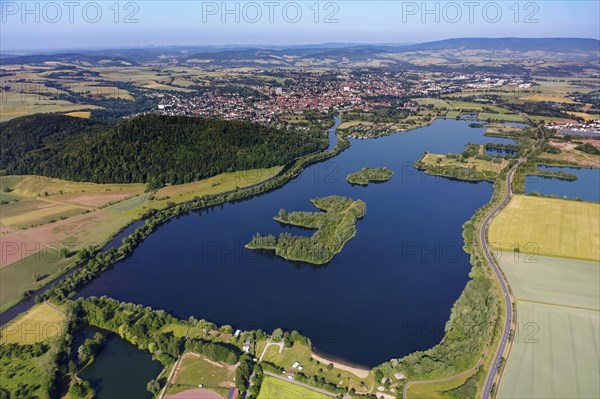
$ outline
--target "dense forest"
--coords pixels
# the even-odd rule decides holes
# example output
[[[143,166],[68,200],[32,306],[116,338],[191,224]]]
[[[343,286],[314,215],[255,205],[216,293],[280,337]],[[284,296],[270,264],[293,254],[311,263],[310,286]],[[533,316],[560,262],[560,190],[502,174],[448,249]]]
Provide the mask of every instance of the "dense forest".
[[[30,116],[17,118],[0,124],[0,169],[13,168],[17,167],[25,156],[29,162],[34,163],[39,159],[44,159],[53,155],[60,150],[60,144],[74,139],[78,135],[90,132],[95,123],[87,119],[78,118],[57,114],[35,114]]]
[[[77,181],[89,181],[99,183],[150,183],[151,187],[190,182],[225,172],[282,165],[299,156],[318,151],[327,146],[327,137],[319,131],[300,132],[291,130],[280,130],[248,122],[152,115],[139,116],[112,126],[106,125],[91,126],[92,122],[82,122],[77,119],[46,115],[45,118],[38,116],[32,120],[21,118],[1,124],[0,131],[3,155],[3,168],[6,174],[35,174]],[[25,140],[27,145],[21,144],[21,139],[29,135],[35,124],[33,138]]]

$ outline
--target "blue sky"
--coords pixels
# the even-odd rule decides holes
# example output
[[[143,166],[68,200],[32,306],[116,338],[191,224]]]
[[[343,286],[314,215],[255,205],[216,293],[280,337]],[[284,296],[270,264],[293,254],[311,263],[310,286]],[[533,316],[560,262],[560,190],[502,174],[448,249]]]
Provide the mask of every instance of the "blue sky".
[[[121,47],[155,45],[250,44],[299,44],[332,42],[375,43],[412,43],[456,37],[584,37],[600,38],[600,1],[455,1],[341,1],[283,1],[279,0],[251,1],[168,1],[152,0],[134,1],[98,0],[14,1],[0,0],[0,43],[1,51]]]

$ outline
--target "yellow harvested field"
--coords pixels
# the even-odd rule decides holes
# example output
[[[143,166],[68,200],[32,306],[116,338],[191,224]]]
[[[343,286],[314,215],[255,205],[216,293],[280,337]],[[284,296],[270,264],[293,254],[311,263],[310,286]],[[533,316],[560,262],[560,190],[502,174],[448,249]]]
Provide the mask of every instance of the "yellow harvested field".
[[[582,112],[568,112],[569,114],[574,116],[577,117],[582,118],[587,121],[600,120],[600,115],[590,114],[589,114]]]
[[[77,215],[85,211],[85,209],[74,205],[67,204],[40,199],[25,199],[18,202],[14,202],[4,205],[0,209],[0,217],[2,220],[2,224],[15,230],[28,228]]]
[[[29,344],[38,342],[42,342],[56,335],[64,329],[65,325],[65,314],[61,311],[47,303],[42,303],[35,306],[19,317],[11,322],[3,326],[0,332],[0,344],[12,343]]]
[[[89,111],[74,111],[76,112],[71,112],[64,114],[67,116],[76,117],[85,119],[89,119],[91,115],[91,112]]]
[[[507,206],[494,220],[489,229],[489,241],[493,248],[506,251],[513,251],[517,246],[521,253],[533,253],[539,255],[553,256],[577,259],[600,261],[600,204],[558,199],[519,195],[515,195]]]
[[[555,94],[548,94],[534,93],[536,94],[531,94],[519,99],[524,101],[545,102],[567,103],[571,104],[576,102],[569,98],[561,95]]]
[[[362,121],[350,121],[346,122],[342,122],[344,123],[340,124],[339,129],[344,129],[360,125],[372,125],[372,122]]]
[[[118,192],[122,191],[126,192],[139,193],[145,192],[145,184],[100,184],[84,182],[76,182],[59,179],[40,176],[27,175],[25,176],[8,176],[0,178],[0,187],[3,188],[7,185],[17,194],[24,196],[39,196],[43,195],[47,192],[51,197],[53,195],[75,193],[102,192]]]
[[[271,168],[225,173],[195,182],[178,185],[173,185],[162,188],[156,192],[156,199],[150,204],[153,206],[162,201],[168,200],[177,203],[192,200],[194,197],[215,194],[233,190],[237,187],[241,188],[254,185],[262,182],[277,175],[281,170],[282,166],[277,166]]]
[[[51,100],[42,96],[32,95],[22,95],[21,93],[10,92],[2,94],[2,99],[0,117],[0,122],[23,116],[39,113],[67,112],[85,109],[100,109],[101,107],[85,104],[77,104],[62,100]]]

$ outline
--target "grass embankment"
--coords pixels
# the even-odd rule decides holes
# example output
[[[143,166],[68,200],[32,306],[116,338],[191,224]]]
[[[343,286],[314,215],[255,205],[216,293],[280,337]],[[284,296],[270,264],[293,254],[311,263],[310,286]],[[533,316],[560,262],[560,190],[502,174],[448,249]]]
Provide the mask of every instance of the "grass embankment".
[[[600,222],[600,204],[530,196],[515,195],[509,204],[494,220],[489,229],[489,240],[491,245],[499,250],[512,251],[517,247],[521,253],[552,256],[595,261],[600,260],[600,234],[597,229]]]
[[[304,387],[269,376],[266,375],[262,383],[260,392],[257,399],[272,399],[276,398],[295,399],[330,399],[330,396],[317,392]]]
[[[275,250],[277,255],[289,260],[303,261],[315,264],[324,264],[330,261],[356,233],[356,221],[363,217],[366,212],[366,206],[363,201],[337,196],[330,196],[323,198],[316,198],[312,200],[314,206],[326,212],[292,212],[288,214],[285,210],[280,210],[279,214],[274,219],[282,223],[309,228],[317,229],[317,232],[310,237],[294,236],[288,233],[281,233],[278,239],[272,235],[262,236],[257,233],[246,247],[250,249],[262,249]]]
[[[364,168],[357,172],[351,174],[347,176],[346,180],[352,184],[363,185],[367,185],[371,182],[384,182],[390,180],[394,173],[394,172],[389,169],[385,167],[381,168],[364,167]]]

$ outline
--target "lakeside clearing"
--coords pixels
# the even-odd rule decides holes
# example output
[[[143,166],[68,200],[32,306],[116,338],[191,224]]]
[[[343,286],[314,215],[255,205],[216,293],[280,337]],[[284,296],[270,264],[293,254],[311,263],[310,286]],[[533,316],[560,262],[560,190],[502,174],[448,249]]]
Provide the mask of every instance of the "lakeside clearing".
[[[235,366],[215,362],[193,352],[184,353],[173,380],[167,389],[165,394],[169,395],[196,388],[201,384],[203,389],[207,389],[216,392],[222,397],[227,397],[228,392],[234,385]]]
[[[263,360],[269,362],[279,365],[287,372],[297,372],[297,369],[293,368],[293,363],[298,362],[303,368],[302,372],[306,375],[318,375],[327,381],[336,382],[339,387],[351,389],[354,388],[357,393],[367,393],[371,391],[375,385],[373,374],[369,371],[343,368],[339,367],[333,362],[315,355],[312,351],[310,346],[297,342],[290,348],[283,348],[280,354],[278,345],[270,345],[265,352]]]
[[[426,172],[427,174],[439,176],[456,178],[463,180],[486,180],[493,181],[503,169],[507,167],[509,163],[508,159],[500,158],[494,158],[490,160],[480,159],[473,157],[464,159],[458,154],[438,154],[426,153],[419,161],[415,162],[415,167]]]

